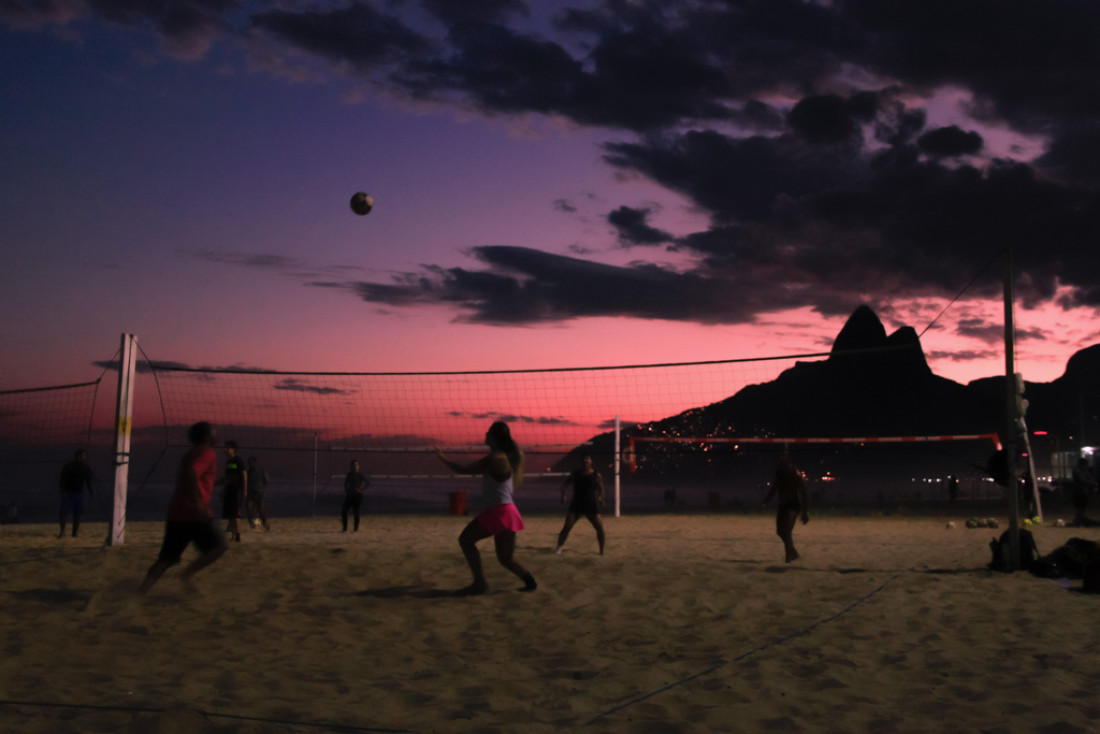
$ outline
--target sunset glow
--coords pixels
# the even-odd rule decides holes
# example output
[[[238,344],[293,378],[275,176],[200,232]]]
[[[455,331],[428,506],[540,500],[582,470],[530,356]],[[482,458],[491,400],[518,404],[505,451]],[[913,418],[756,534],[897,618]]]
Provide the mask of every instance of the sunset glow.
[[[857,3],[792,3],[776,16],[766,1],[724,6],[590,3],[405,4],[323,3],[315,8],[189,4],[191,24],[164,23],[155,10],[107,3],[6,3],[0,10],[4,168],[0,173],[0,309],[0,390],[96,380],[124,333],[134,333],[148,359],[190,366],[321,372],[451,371],[606,366],[751,358],[825,351],[857,305],[871,305],[888,330],[914,328],[934,373],[961,382],[1004,373],[1002,251],[1015,250],[1017,369],[1033,383],[1056,379],[1073,353],[1098,341],[1092,219],[1098,195],[1087,155],[1094,126],[1089,108],[1075,103],[1077,75],[1049,55],[1041,39],[1002,54],[1003,45],[1023,38],[1010,14],[994,14],[983,28],[947,7],[934,31],[922,23],[927,7],[907,0],[876,11]],[[1058,2],[1038,8],[1049,28],[1096,28],[1092,7]],[[367,217],[352,215],[347,200],[361,189],[376,203]],[[1057,35],[1067,57],[1091,58],[1071,35]],[[553,395],[538,413],[563,416],[569,408]],[[1027,67],[1026,81],[1004,87],[1014,63]]]

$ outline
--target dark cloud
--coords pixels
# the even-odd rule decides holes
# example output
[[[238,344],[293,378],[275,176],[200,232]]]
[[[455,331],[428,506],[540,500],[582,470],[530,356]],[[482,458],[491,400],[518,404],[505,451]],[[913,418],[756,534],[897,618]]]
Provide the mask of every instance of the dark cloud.
[[[187,253],[196,257],[216,263],[223,263],[255,268],[285,270],[290,269],[299,269],[303,266],[302,262],[294,258],[276,254],[264,253],[244,253],[209,251],[195,251]]]
[[[469,418],[476,420],[493,421],[502,421],[509,423],[534,425],[567,426],[577,425],[575,421],[559,416],[533,416],[494,412],[475,412],[451,411],[446,414],[452,417]]]
[[[656,245],[669,242],[674,238],[670,234],[649,225],[647,219],[651,211],[647,209],[638,209],[626,206],[622,206],[608,214],[608,222],[616,229],[620,243],[626,246],[637,245]]]
[[[357,393],[353,390],[347,390],[326,386],[309,384],[297,378],[288,377],[273,385],[273,390],[310,393],[320,395],[349,395]]]
[[[794,132],[812,143],[859,143],[862,139],[862,125],[874,119],[877,108],[876,94],[862,93],[848,98],[833,94],[808,96],[796,103],[787,117],[787,121]]]
[[[482,270],[425,268],[424,272],[399,274],[391,284],[359,283],[355,287],[363,301],[394,306],[410,306],[420,304],[448,304],[463,310],[458,320],[501,325],[553,322],[581,317],[616,316],[723,323],[750,320],[758,303],[759,289],[746,282],[744,291],[731,299],[739,283],[733,278],[707,278],[695,273],[678,273],[647,263],[620,267],[518,247],[495,246],[475,248],[472,254],[486,267]]]
[[[158,30],[162,36],[166,53],[181,59],[198,59],[205,55],[215,40],[227,34],[230,30],[230,25],[213,11],[223,10],[218,3],[170,3],[166,12],[158,19]]]
[[[329,11],[315,10],[292,11],[288,10],[272,10],[252,15],[253,28],[338,66],[346,66],[362,73],[368,73],[381,66],[398,63],[410,57],[415,58],[427,52],[432,46],[427,39],[409,28],[394,16],[382,13],[365,3],[354,2],[344,7]]]
[[[845,0],[834,8],[859,30],[862,45],[848,49],[848,60],[923,89],[946,85],[969,90],[988,104],[989,114],[1021,128],[1043,129],[1050,121],[1067,116],[1100,115],[1100,96],[1090,92],[1100,61],[1100,49],[1094,41],[1100,31],[1100,5],[1066,0],[1037,3],[1019,1],[979,0],[959,4],[950,0]]]
[[[1100,185],[1100,119],[1091,119],[1084,121],[1074,121],[1061,124],[1053,130],[1050,144],[1046,152],[1037,162],[1041,169],[1063,179],[1078,181],[1093,187]]]
[[[974,338],[988,343],[992,345],[998,345],[1004,343],[1004,325],[991,324],[978,319],[969,318],[960,320],[957,330],[959,335]],[[1014,338],[1018,341],[1046,341],[1047,335],[1040,329],[1033,328],[1029,329],[1016,328]]]
[[[979,133],[972,131],[964,131],[955,125],[928,131],[918,138],[917,143],[921,151],[935,156],[948,157],[976,154],[983,148],[983,139]]]
[[[422,4],[427,11],[448,25],[458,21],[502,22],[512,17],[525,17],[529,15],[529,9],[523,0],[422,0]]]
[[[140,374],[150,374],[155,371],[168,372],[187,372],[197,375],[207,372],[271,372],[264,368],[238,365],[230,366],[196,366],[174,361],[155,360],[151,362],[144,359],[140,359],[136,362],[135,371]],[[103,360],[93,361],[93,365],[101,369],[113,371],[118,371],[121,363],[117,360]]]
[[[992,359],[997,357],[1003,355],[1003,348],[998,349],[980,350],[954,350],[948,351],[930,350],[925,353],[926,359],[937,361],[950,361],[962,363]],[[1003,333],[1001,342],[1003,342]]]
[[[1092,240],[1100,225],[1100,96],[1093,91],[1100,67],[1100,4],[1076,1],[957,0],[747,0],[735,3],[604,0],[577,6],[555,2],[550,25],[533,22],[521,0],[423,0],[416,6],[357,1],[335,6],[281,6],[241,19],[233,1],[90,0],[88,16],[155,33],[168,53],[194,59],[221,33],[267,39],[266,53],[308,58],[393,95],[448,104],[488,115],[543,113],[601,129],[603,162],[623,177],[645,179],[682,197],[710,222],[696,231],[673,235],[661,225],[661,213],[634,202],[610,202],[606,217],[620,246],[674,248],[684,259],[674,268],[650,261],[620,267],[507,245],[473,248],[474,268],[444,268],[430,264],[382,283],[310,278],[317,285],[350,288],[365,301],[399,307],[432,304],[455,308],[464,320],[495,324],[528,324],[591,316],[679,319],[709,323],[749,321],[762,312],[808,305],[826,314],[849,313],[855,303],[918,295],[953,297],[1000,248],[1016,246],[1023,275],[1018,291],[1028,306],[1057,297],[1063,306],[1100,306],[1100,277],[1094,263]],[[10,24],[28,28],[84,22],[60,4],[1,0],[0,16]],[[292,270],[298,265],[284,257],[203,255],[253,267]],[[1008,158],[1007,132],[1045,150],[1034,159]],[[993,296],[1000,288],[998,272],[976,280],[970,294]],[[946,98],[965,101],[950,117],[971,119],[946,126],[940,118]],[[921,99],[938,91],[940,110],[923,108]],[[573,215],[576,206],[563,197],[552,206]]]
[[[774,137],[756,136],[737,138],[713,130],[693,132],[655,137],[636,143],[609,143],[605,145],[605,161],[617,168],[640,173],[667,188],[685,195],[720,223],[768,219],[781,199],[794,200],[815,192],[841,186],[867,164],[842,147],[826,148],[811,145],[792,135]]]

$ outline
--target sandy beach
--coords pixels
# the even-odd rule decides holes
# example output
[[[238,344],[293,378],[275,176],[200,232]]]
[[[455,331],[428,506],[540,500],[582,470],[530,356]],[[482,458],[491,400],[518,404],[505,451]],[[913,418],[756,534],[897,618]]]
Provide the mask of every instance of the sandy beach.
[[[467,599],[452,594],[470,580],[455,540],[466,519],[448,516],[370,516],[358,533],[341,534],[337,517],[278,519],[270,533],[251,531],[187,590],[173,568],[146,597],[134,592],[159,548],[162,523],[130,523],[123,546],[103,547],[106,524],[87,524],[78,539],[58,539],[53,525],[14,525],[0,528],[3,657],[0,664],[0,732],[561,732],[1100,732],[1100,598],[1076,592],[1082,583],[989,572],[989,539],[1001,531],[963,528],[965,518],[818,516],[794,532],[802,558],[786,566],[771,515],[697,514],[605,517],[609,545],[601,558],[591,526],[579,522],[560,556],[551,552],[562,520],[552,515],[528,517],[516,556],[540,581],[536,593],[518,593],[519,581],[496,564],[490,541],[481,545],[492,592]],[[1047,554],[1073,536],[1100,541],[1100,530],[1041,526],[1034,532],[1040,550]]]

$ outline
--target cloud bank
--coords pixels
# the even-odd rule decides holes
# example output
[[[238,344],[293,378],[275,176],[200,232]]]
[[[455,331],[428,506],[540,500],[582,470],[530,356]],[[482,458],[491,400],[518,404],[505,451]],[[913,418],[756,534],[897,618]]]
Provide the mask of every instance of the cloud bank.
[[[661,2],[657,0],[530,4],[517,0],[262,4],[217,0],[165,3],[152,0],[5,0],[0,15],[12,28],[77,30],[97,22],[148,34],[163,55],[190,62],[204,57],[216,43],[242,48],[252,66],[284,77],[343,79],[391,95],[487,116],[545,115],[599,130],[605,142],[594,154],[623,177],[642,177],[686,199],[708,224],[698,231],[673,234],[660,224],[657,210],[636,202],[619,202],[606,212],[610,246],[631,250],[629,266],[498,243],[470,249],[471,267],[445,268],[430,263],[384,282],[317,282],[345,287],[367,303],[406,308],[429,304],[455,308],[458,320],[501,325],[537,324],[599,315],[740,324],[767,312],[809,306],[824,314],[847,314],[858,301],[881,303],[901,297],[950,297],[1000,248],[1016,246],[1023,275],[1017,291],[1027,306],[1056,299],[1064,307],[1100,307],[1100,277],[1090,245],[1100,221],[1100,99],[1093,82],[1100,72],[1100,5],[1067,0],[1032,2],[925,0],[774,0]],[[973,296],[995,296],[1001,286],[996,273],[974,285]],[[565,196],[552,204],[566,217],[574,213]],[[660,264],[670,250],[688,266]],[[282,266],[261,259],[241,265]],[[942,100],[956,100],[945,118]]]

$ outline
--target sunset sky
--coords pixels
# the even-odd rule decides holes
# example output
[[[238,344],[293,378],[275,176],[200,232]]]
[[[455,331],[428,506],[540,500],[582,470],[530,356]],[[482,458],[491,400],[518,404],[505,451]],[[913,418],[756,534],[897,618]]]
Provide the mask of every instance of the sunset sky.
[[[129,331],[151,359],[190,365],[317,371],[463,370],[595,366],[725,359],[822,351],[861,302],[872,306],[887,328],[914,327],[935,373],[963,382],[1003,372],[1002,249],[1017,248],[1018,367],[1029,381],[1054,380],[1074,352],[1099,341],[1100,263],[1095,245],[1100,229],[1100,4],[1074,1],[936,0],[748,0],[744,2],[437,0],[414,2],[237,2],[233,0],[0,0],[0,390],[93,380]],[[360,218],[347,205],[358,189],[375,197],[375,211]]]

